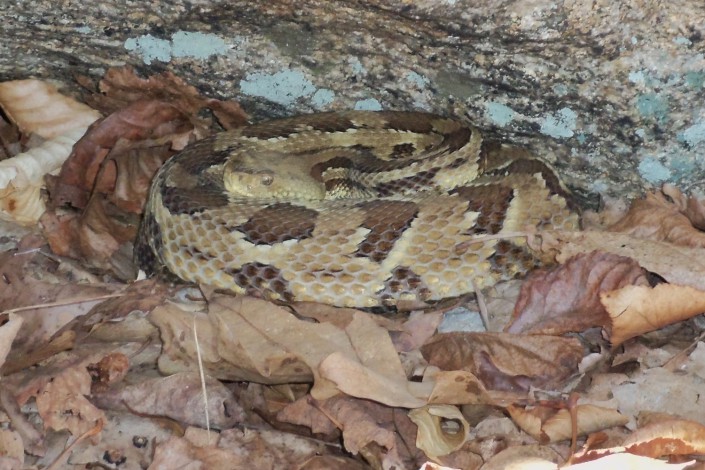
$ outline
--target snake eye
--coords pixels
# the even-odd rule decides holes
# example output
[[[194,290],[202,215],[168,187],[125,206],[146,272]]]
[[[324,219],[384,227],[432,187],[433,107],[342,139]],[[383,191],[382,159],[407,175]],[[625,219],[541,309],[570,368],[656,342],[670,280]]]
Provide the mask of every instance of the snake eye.
[[[268,186],[272,184],[273,180],[273,176],[268,174],[264,174],[266,175],[262,175],[261,180],[261,184],[265,186]]]

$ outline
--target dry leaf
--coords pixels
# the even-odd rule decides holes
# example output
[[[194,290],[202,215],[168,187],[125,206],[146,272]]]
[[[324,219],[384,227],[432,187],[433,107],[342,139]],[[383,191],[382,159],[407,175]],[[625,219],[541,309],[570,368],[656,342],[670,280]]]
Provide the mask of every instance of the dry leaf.
[[[136,148],[156,148],[170,142],[173,150],[180,150],[187,144],[193,128],[188,119],[179,109],[170,104],[157,101],[144,101],[135,103],[97,122],[75,146],[70,157],[66,160],[55,184],[50,188],[52,208],[68,205],[80,209],[85,208],[92,193],[112,193],[115,187],[116,169],[104,164],[104,160],[118,144],[120,153]]]
[[[244,346],[240,343],[240,338],[251,338],[252,334],[249,330],[242,330],[241,335],[233,335],[229,329],[220,330],[212,324],[213,318],[201,312],[195,312],[172,303],[167,303],[154,309],[148,318],[159,329],[163,345],[158,364],[161,373],[166,374],[197,370],[199,366],[196,342],[197,335],[201,358],[201,366],[208,375],[226,380],[243,380],[264,383],[284,383],[310,381],[312,377],[310,372],[302,362],[296,360],[295,356],[263,338],[258,343],[257,338],[252,338],[254,345],[250,349],[248,341]],[[221,357],[221,344],[224,349]]]
[[[705,426],[697,422],[681,419],[672,419],[650,424],[636,431],[626,439],[623,445],[628,453],[657,458],[669,456],[695,454],[705,454]]]
[[[569,410],[565,409],[555,410],[545,407],[538,407],[528,410],[515,406],[508,406],[507,410],[514,421],[526,432],[543,444],[570,439],[572,434],[572,418]],[[629,419],[615,410],[593,405],[586,404],[577,406],[575,410],[577,414],[577,434],[581,436],[613,427],[626,425]]]
[[[610,341],[614,347],[633,337],[652,331],[673,323],[684,320],[705,312],[705,292],[688,287],[669,284],[661,284],[652,288],[644,286],[628,286],[615,291],[603,293],[601,299],[611,318],[611,325],[607,328]]]
[[[29,79],[0,83],[0,106],[8,117],[15,122],[24,134],[36,133],[45,138],[50,139],[64,134],[71,130],[78,129],[84,130],[101,116],[98,112],[85,105],[59,93],[55,86],[40,80]]]
[[[643,199],[635,200],[626,216],[610,228],[611,231],[622,232],[637,238],[658,241],[666,241],[678,245],[690,247],[705,247],[705,234],[695,228],[688,217],[682,213],[682,209],[678,204],[673,202],[661,193],[649,193]]]
[[[409,418],[419,427],[415,445],[420,449],[431,459],[438,462],[440,457],[447,455],[461,448],[465,442],[470,431],[470,426],[457,407],[448,405],[429,405],[409,412]],[[456,425],[452,432],[447,429],[448,421]]]
[[[409,447],[406,443],[412,443],[415,438],[416,428],[408,417],[405,411],[387,407],[370,401],[346,397],[342,395],[321,401],[315,400],[315,405],[342,429],[345,449],[355,455],[362,452],[372,455],[383,463],[383,468],[414,468],[420,465],[419,459],[424,455],[417,449]]]
[[[340,391],[352,396],[369,399],[390,406],[408,408],[416,408],[426,405],[426,397],[430,395],[432,384],[424,384],[413,382],[408,382],[405,378],[388,377],[372,369],[364,367],[361,363],[338,353],[332,353],[321,362],[319,369],[320,375],[334,383]]]
[[[560,467],[563,470],[685,470],[691,468],[693,461],[681,463],[670,463],[659,460],[623,452],[623,449],[606,449],[593,452],[601,457],[591,461]]]
[[[34,350],[46,344],[52,336],[75,317],[87,313],[92,308],[104,300],[106,295],[112,295],[123,287],[119,285],[77,283],[71,280],[71,276],[51,268],[53,262],[40,252],[33,251],[25,254],[9,252],[0,253],[0,266],[2,266],[3,282],[0,282],[0,311],[22,307],[27,308],[16,314],[23,319],[23,325],[15,339],[8,361],[25,358]],[[54,275],[49,274],[50,270],[56,271]]]
[[[617,426],[622,426],[628,424],[629,418],[616,410],[606,408],[588,404],[576,406],[578,435],[581,436]],[[571,431],[572,421],[569,410],[563,408],[546,420],[544,422],[542,426],[542,440],[545,442],[557,442],[563,440],[571,439]]]
[[[548,446],[532,445],[508,447],[493,456],[483,465],[482,470],[520,470],[524,469],[529,470],[552,470],[558,468],[557,464],[563,461],[563,458],[555,451]]]
[[[155,469],[182,468],[193,469],[206,468],[216,470],[229,470],[233,468],[243,467],[247,465],[250,455],[237,455],[225,450],[212,447],[200,447],[189,442],[186,438],[173,437],[168,440],[156,446],[154,455],[151,463],[150,468]]]
[[[21,317],[12,313],[7,314],[0,314],[0,368],[4,364],[13,342],[23,322]]]
[[[44,422],[45,428],[52,428],[56,430],[68,429],[73,436],[78,436],[90,430],[100,421],[106,422],[105,414],[93,405],[86,397],[90,394],[91,378],[85,368],[76,367],[67,369],[58,374],[37,393],[36,398],[37,409]]]
[[[449,404],[456,405],[479,404],[485,404],[496,405],[500,402],[508,398],[508,394],[502,394],[486,390],[482,382],[471,373],[464,371],[440,371],[432,374],[432,379],[433,389],[428,398],[428,403],[433,404]],[[526,396],[523,394],[517,394],[512,397],[515,400],[520,400]]]
[[[332,435],[337,428],[333,422],[317,407],[313,406],[310,395],[306,395],[284,407],[277,415],[277,419],[283,422],[309,427],[312,433],[320,435]]]
[[[610,320],[600,301],[599,293],[630,285],[649,285],[645,271],[634,261],[628,258],[598,251],[576,255],[562,265],[549,271],[542,270],[531,273],[522,286],[520,295],[515,307],[512,323],[504,329],[509,333],[521,333],[561,335],[570,332],[580,332],[592,327],[604,327]]]
[[[0,217],[7,220],[11,220],[22,225],[34,225],[45,210],[44,198],[41,193],[45,186],[43,176],[59,169],[70,153],[73,145],[83,136],[85,129],[79,128],[53,138],[25,152],[8,159],[0,161]]]
[[[100,93],[95,93],[86,98],[98,108],[104,110],[109,114],[130,104],[141,101],[157,100],[170,103],[179,109],[185,114],[190,116],[195,126],[206,128],[211,124],[197,115],[202,108],[210,108],[225,129],[240,127],[246,123],[247,116],[236,101],[222,101],[202,97],[196,88],[190,85],[170,71],[144,78],[137,76],[131,66],[109,68],[99,85]],[[84,86],[91,87],[90,79],[83,79]]]
[[[692,248],[677,246],[670,243],[638,239],[622,233],[610,232],[552,232],[542,234],[534,238],[532,246],[537,249],[548,251],[555,250],[560,252],[556,260],[563,262],[579,253],[587,253],[597,250],[616,254],[634,259],[645,269],[661,276],[668,282],[673,284],[686,285],[705,291],[705,248]]]
[[[465,370],[480,379],[487,389],[513,392],[528,391],[530,387],[547,388],[558,386],[564,379],[577,372],[577,366],[583,355],[583,349],[578,339],[539,335],[519,335],[503,333],[450,333],[437,335],[420,350],[429,363],[445,370]]]
[[[24,468],[25,454],[24,456],[25,449],[20,435],[15,431],[8,429],[0,429],[0,457],[0,468],[7,469],[19,469]]]
[[[182,423],[204,427],[206,426],[206,412],[200,377],[197,373],[182,373],[167,377],[141,381],[137,384],[121,387],[114,387],[102,393],[93,394],[92,402],[103,408],[118,410],[127,410],[145,415],[169,417]],[[234,400],[231,392],[219,381],[206,376],[205,381],[208,411],[211,426],[217,429],[229,428],[244,421],[244,412]]]

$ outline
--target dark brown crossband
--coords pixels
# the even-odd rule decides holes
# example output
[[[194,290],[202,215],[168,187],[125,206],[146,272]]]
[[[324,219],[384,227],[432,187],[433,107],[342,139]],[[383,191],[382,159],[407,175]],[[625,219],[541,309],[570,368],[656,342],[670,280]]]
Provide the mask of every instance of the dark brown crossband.
[[[359,204],[358,207],[366,212],[367,216],[362,226],[370,230],[366,237],[358,246],[355,256],[369,258],[376,262],[380,262],[384,260],[393,248],[395,243],[410,226],[417,214],[418,209],[416,203],[404,201],[370,201]]]
[[[238,231],[244,234],[246,240],[256,245],[270,245],[289,240],[300,240],[312,237],[318,215],[317,211],[288,203],[275,203],[260,210],[252,215],[248,221],[240,225],[231,228],[231,230]]]

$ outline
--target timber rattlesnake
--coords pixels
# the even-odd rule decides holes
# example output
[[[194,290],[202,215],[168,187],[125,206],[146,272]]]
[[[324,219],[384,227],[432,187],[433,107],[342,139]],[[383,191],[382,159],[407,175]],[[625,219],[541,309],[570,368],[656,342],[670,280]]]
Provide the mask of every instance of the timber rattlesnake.
[[[484,141],[478,130],[458,121],[424,113],[351,111],[308,115],[260,123],[215,135],[191,145],[163,165],[154,179],[136,246],[136,256],[141,268],[151,272],[163,267],[185,280],[282,301],[317,301],[340,306],[361,307],[394,306],[405,301],[428,303],[465,294],[528,270],[541,261],[525,247],[523,238],[501,236],[527,228],[576,230],[579,219],[567,206],[559,180],[547,165],[520,150]]]

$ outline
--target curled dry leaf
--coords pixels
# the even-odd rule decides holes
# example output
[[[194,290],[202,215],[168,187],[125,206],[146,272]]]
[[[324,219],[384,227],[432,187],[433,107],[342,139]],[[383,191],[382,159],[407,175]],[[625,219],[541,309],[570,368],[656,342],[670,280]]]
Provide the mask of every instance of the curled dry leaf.
[[[85,137],[77,143],[71,155],[64,164],[58,177],[49,182],[50,209],[42,220],[51,247],[57,254],[82,260],[91,267],[109,271],[122,280],[134,279],[137,270],[132,263],[131,244],[136,234],[139,219],[152,177],[161,164],[175,152],[184,148],[190,141],[199,139],[211,133],[212,120],[200,117],[199,111],[210,106],[217,108],[217,114],[232,125],[244,123],[246,117],[235,103],[226,103],[201,97],[196,90],[169,72],[146,79],[138,78],[131,68],[110,69],[100,86],[104,94],[92,94],[93,101],[112,111],[109,116],[93,126]]]
[[[101,116],[98,112],[87,106],[59,93],[55,86],[40,80],[29,79],[0,83],[0,106],[8,117],[17,124],[21,131],[26,134],[35,133],[45,138],[50,139],[64,134],[71,130],[78,129],[84,130]]]
[[[670,456],[696,454],[705,454],[705,426],[698,422],[682,419],[673,419],[653,423],[637,430],[625,440],[622,445],[626,448],[627,452],[638,455],[659,458]]]
[[[692,247],[705,247],[705,234],[695,228],[687,215],[682,212],[682,206],[678,204],[680,192],[676,197],[675,202],[660,192],[647,194],[645,198],[633,201],[631,208],[625,217],[610,228],[611,231],[623,232],[637,238],[659,241],[664,241],[683,246]]]
[[[507,410],[514,422],[530,435],[544,444],[571,439],[572,433],[572,419],[570,411],[566,409],[555,410],[544,407],[538,407],[528,410],[515,406],[508,406]],[[575,410],[577,417],[577,435],[582,436],[613,427],[626,425],[630,419],[615,410],[587,404],[577,406]]]
[[[612,346],[616,346],[631,338],[692,317],[705,312],[705,292],[688,287],[669,284],[661,284],[652,288],[645,286],[630,286],[614,291],[603,293],[601,299],[611,318],[611,324],[607,329]]]
[[[429,405],[409,411],[409,417],[418,427],[416,446],[420,449],[431,459],[438,462],[440,457],[447,455],[461,448],[465,442],[470,432],[470,426],[457,407],[448,405]],[[452,431],[447,426],[449,422],[456,424]]]
[[[0,106],[5,112],[18,126],[25,135],[33,133],[50,140],[13,157],[0,162],[0,218],[13,221],[23,225],[34,225],[46,208],[40,191],[44,188],[43,176],[57,170],[68,156],[74,143],[80,138],[91,123],[100,117],[99,113],[85,105],[59,93],[53,85],[37,80],[21,80],[17,81],[0,83]]]
[[[144,78],[137,76],[131,66],[109,68],[99,85],[100,94],[94,93],[88,97],[88,101],[95,104],[96,108],[105,110],[107,115],[134,102],[153,100],[169,102],[191,118],[198,127],[208,127],[208,123],[197,116],[199,111],[204,108],[210,108],[216,116],[223,127],[229,129],[239,127],[245,124],[247,116],[237,102],[211,99],[202,97],[197,89],[169,71]],[[83,79],[84,85],[91,87],[90,79]]]
[[[671,243],[638,239],[624,233],[610,232],[553,232],[534,237],[532,245],[538,249],[558,251],[557,261],[563,262],[579,253],[587,253],[597,250],[616,254],[634,259],[645,269],[662,277],[670,283],[689,286],[705,291],[705,248],[692,248],[675,245]]]
[[[599,293],[617,289],[627,285],[648,285],[647,273],[632,259],[609,253],[594,251],[587,254],[578,254],[553,270],[543,270],[532,272],[522,285],[520,294],[515,307],[512,322],[504,330],[509,333],[554,334],[559,335],[570,332],[580,332],[592,327],[604,327],[610,320],[600,301]]]
[[[513,392],[528,391],[530,387],[549,388],[557,386],[565,379],[577,372],[577,367],[583,355],[583,349],[578,339],[539,335],[521,335],[502,333],[448,333],[437,335],[428,343],[421,348],[421,352],[430,364],[445,370],[465,370],[479,378],[487,389]]]
[[[171,105],[154,101],[137,103],[100,121],[76,144],[70,157],[64,162],[60,174],[49,184],[50,202],[49,209],[41,219],[45,234],[53,251],[60,255],[83,260],[86,264],[102,270],[112,271],[117,277],[125,280],[135,278],[135,269],[132,264],[131,245],[126,244],[135,238],[142,204],[148,191],[150,181],[157,168],[176,150],[184,146],[193,129],[187,118]],[[138,160],[129,163],[125,160]]]
[[[34,225],[45,210],[45,203],[41,193],[44,186],[43,176],[58,170],[69,155],[73,146],[84,133],[85,129],[75,129],[45,142],[38,146],[7,160],[0,161],[0,218],[14,221],[22,225]]]
[[[51,207],[55,208],[67,205],[81,209],[85,208],[91,195],[95,193],[110,194],[114,191],[116,178],[116,167],[104,164],[108,155],[112,159],[118,158],[110,153],[119,145],[118,154],[137,148],[157,148],[168,143],[173,150],[179,150],[184,147],[193,128],[187,116],[172,104],[156,101],[145,101],[135,103],[112,114],[95,124],[75,146],[70,156],[63,165],[57,180],[50,188]],[[153,165],[152,170],[156,170],[159,165]]]

